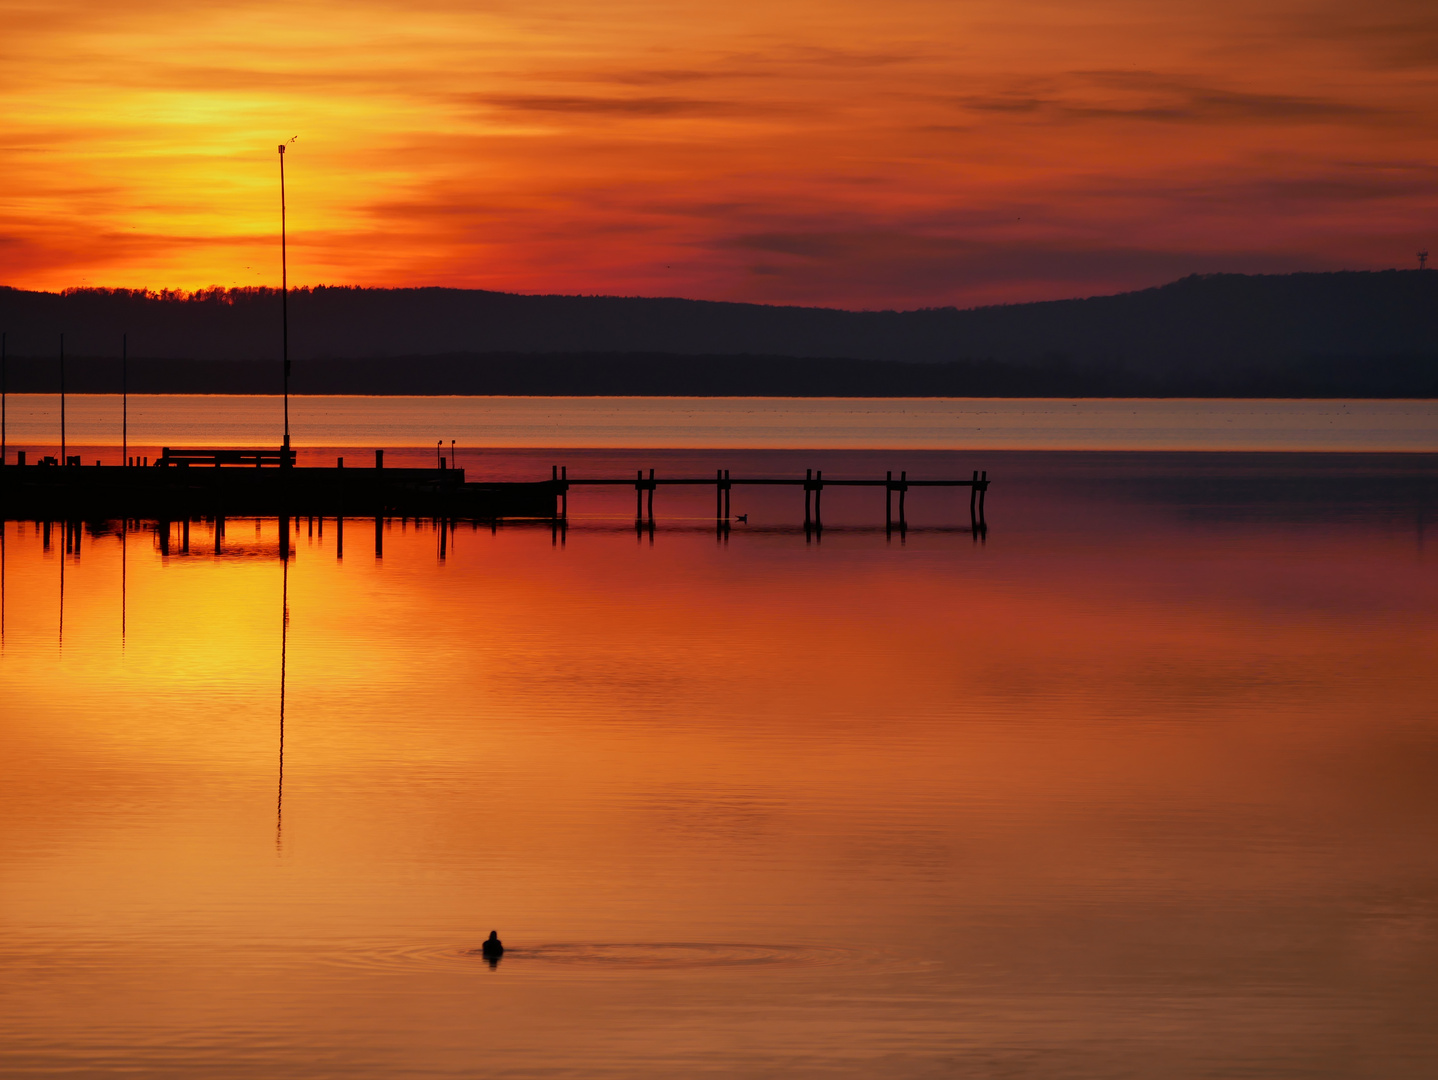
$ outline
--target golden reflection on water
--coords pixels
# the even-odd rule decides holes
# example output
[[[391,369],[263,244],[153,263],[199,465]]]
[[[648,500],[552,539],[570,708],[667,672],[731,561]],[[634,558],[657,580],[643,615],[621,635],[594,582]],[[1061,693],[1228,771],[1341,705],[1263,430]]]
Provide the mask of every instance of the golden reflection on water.
[[[32,522],[6,524],[0,808],[0,1059],[8,1076],[71,1070],[159,1075],[679,1074],[1431,1076],[1438,928],[1438,796],[1434,790],[1438,585],[1417,507],[1315,527],[1297,504],[1267,518],[1156,495],[1109,502],[1102,530],[1076,522],[1084,508],[1016,485],[986,545],[948,532],[832,532],[816,545],[797,533],[660,529],[653,541],[619,530],[459,527],[440,548],[433,524],[392,521],[376,559],[372,521],[348,521],[340,559],[334,521],[290,528],[291,561],[282,564],[277,521],[229,520],[217,555],[211,523],[191,523],[189,553],[162,555],[154,523],[84,527],[73,552]],[[493,971],[470,953],[496,927],[511,950]]]

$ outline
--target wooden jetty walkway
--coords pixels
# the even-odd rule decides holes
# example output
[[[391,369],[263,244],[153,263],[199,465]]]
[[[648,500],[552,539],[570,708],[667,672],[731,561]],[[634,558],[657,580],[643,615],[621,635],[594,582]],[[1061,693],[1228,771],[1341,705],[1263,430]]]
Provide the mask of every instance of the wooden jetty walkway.
[[[985,528],[985,498],[989,482],[986,471],[975,470],[969,479],[908,480],[906,470],[896,480],[891,470],[884,479],[825,479],[822,470],[806,470],[805,478],[733,478],[729,470],[716,470],[715,477],[656,477],[653,468],[646,475],[637,469],[635,479],[569,478],[566,467],[554,466],[551,477],[558,499],[556,515],[562,521],[568,517],[568,491],[571,486],[633,486],[636,494],[636,523],[654,525],[654,495],[660,486],[714,486],[716,498],[715,521],[725,529],[731,524],[730,495],[734,486],[779,486],[802,487],[804,496],[804,523],[805,527],[822,528],[822,495],[825,487],[881,487],[885,489],[885,523],[888,528],[907,528],[906,494],[910,488],[931,487],[970,488],[970,524],[976,528]],[[897,519],[894,497],[897,493]]]
[[[635,526],[653,529],[655,496],[660,487],[715,487],[715,527],[726,531],[731,525],[730,499],[733,487],[785,487],[802,488],[804,528],[823,529],[822,492],[833,487],[884,488],[886,528],[907,529],[907,495],[914,488],[969,488],[970,523],[974,530],[985,529],[986,472],[975,471],[967,479],[909,479],[906,471],[880,479],[826,478],[822,471],[808,470],[803,478],[735,477],[722,468],[712,477],[661,477],[639,469],[633,478],[569,477],[567,467],[553,466],[549,479],[530,482],[471,482],[462,468],[402,468],[385,467],[383,450],[374,452],[374,466],[348,467],[341,456],[333,467],[298,467],[294,451],[268,448],[166,448],[157,461],[115,466],[83,466],[77,457],[25,465],[23,452],[16,463],[0,466],[0,517],[11,520],[84,520],[148,518],[170,521],[237,516],[384,517],[407,516],[465,520],[539,519],[568,527],[570,489],[582,487],[633,487],[636,497]]]

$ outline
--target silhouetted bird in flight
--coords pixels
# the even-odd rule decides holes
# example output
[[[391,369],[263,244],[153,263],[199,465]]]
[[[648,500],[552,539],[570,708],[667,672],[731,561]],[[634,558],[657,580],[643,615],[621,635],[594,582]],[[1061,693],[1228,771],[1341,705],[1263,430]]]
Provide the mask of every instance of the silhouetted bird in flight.
[[[736,515],[735,518],[736,521],[742,523],[747,523],[747,514],[742,515]]]

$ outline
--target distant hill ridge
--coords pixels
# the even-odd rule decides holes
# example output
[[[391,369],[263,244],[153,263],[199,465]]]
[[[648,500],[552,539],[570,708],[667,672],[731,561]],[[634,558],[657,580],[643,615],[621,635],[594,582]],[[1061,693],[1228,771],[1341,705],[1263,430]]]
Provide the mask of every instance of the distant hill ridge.
[[[968,309],[856,311],[656,298],[536,296],[441,288],[383,289],[323,286],[290,291],[291,356],[298,361],[329,359],[324,392],[341,392],[348,370],[382,393],[404,392],[404,365],[431,375],[408,392],[487,392],[471,389],[433,390],[436,370],[473,385],[482,368],[506,386],[522,385],[503,367],[526,363],[514,354],[550,354],[544,390],[506,392],[561,392],[566,378],[582,393],[606,392],[605,370],[624,368],[628,385],[666,373],[664,393],[684,393],[685,371],[703,371],[703,393],[762,393],[764,368],[818,381],[813,392],[882,392],[887,373],[897,385],[950,387],[974,381],[975,393],[1226,392],[1223,387],[1296,386],[1317,377],[1334,393],[1431,394],[1438,361],[1438,271],[1385,271],[1279,275],[1197,274],[1163,286],[1110,296]],[[0,329],[8,333],[11,356],[52,357],[63,331],[70,356],[115,356],[122,331],[129,334],[131,355],[161,361],[262,361],[279,356],[279,294],[274,289],[206,290],[193,294],[84,289],[49,294],[0,287]],[[898,362],[898,366],[783,364],[768,358]],[[840,381],[876,389],[823,390],[829,372]],[[951,375],[906,373],[910,365],[938,365]],[[723,390],[726,369],[745,387]],[[442,366],[415,364],[423,357],[445,358]],[[1042,390],[1057,377],[1067,389]],[[405,357],[405,365],[372,362]]]

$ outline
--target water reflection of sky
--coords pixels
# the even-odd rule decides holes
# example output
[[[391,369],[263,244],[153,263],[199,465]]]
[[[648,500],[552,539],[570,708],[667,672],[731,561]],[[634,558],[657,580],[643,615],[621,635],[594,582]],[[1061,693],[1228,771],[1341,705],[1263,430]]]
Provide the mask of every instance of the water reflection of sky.
[[[927,527],[885,536],[880,495],[849,492],[824,505],[838,527],[806,539],[795,492],[756,492],[726,542],[701,523],[713,493],[662,497],[654,540],[625,525],[633,494],[587,495],[562,543],[546,526],[458,527],[441,551],[433,524],[392,520],[376,560],[373,521],[347,521],[341,559],[333,520],[291,528],[294,557],[282,575],[276,522],[230,519],[216,559],[210,523],[191,523],[191,555],[162,557],[153,525],[85,527],[68,555],[60,526],[6,525],[0,809],[0,1059],[7,1073],[136,1071],[151,1075],[774,1074],[900,1075],[1431,1075],[1438,935],[1437,571],[1428,530],[1438,464],[1416,456],[740,454],[603,451],[562,457],[575,469],[709,469],[944,472],[985,466],[993,478],[987,539]],[[917,525],[941,527],[967,515],[952,495],[924,491],[909,502]],[[281,636],[286,602],[283,829],[277,837]],[[500,474],[546,470],[554,454],[514,452],[485,459]],[[512,951],[494,971],[468,954],[494,928]]]

